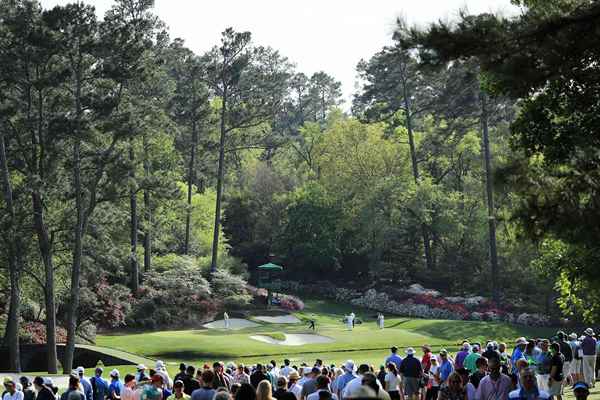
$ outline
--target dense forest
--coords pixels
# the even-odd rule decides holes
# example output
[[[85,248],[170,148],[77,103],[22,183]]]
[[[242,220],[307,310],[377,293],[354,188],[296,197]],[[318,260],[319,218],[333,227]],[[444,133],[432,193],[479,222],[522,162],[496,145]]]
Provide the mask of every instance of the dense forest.
[[[424,30],[413,29],[399,19],[391,44],[357,65],[358,89],[350,105],[343,102],[340,82],[323,71],[307,75],[276,50],[253,42],[251,33],[225,29],[221,42],[204,54],[195,54],[152,13],[153,0],[119,0],[103,17],[81,2],[44,10],[36,0],[0,2],[0,241],[0,330],[17,371],[19,341],[42,341],[50,347],[48,372],[57,372],[56,342],[68,344],[62,368],[70,372],[75,342],[92,339],[96,329],[172,326],[250,302],[246,282],[255,282],[257,266],[272,261],[285,266],[282,279],[301,282],[332,282],[338,286],[405,285],[416,282],[452,295],[483,295],[498,304],[518,304],[577,321],[598,320],[600,198],[599,102],[600,96],[600,3],[585,1],[518,2],[523,13],[515,17],[462,14],[457,22],[433,24]]]

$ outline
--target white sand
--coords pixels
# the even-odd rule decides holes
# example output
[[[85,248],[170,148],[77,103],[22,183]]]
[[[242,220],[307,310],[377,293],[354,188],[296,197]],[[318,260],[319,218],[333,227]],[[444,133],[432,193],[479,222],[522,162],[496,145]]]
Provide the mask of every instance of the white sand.
[[[254,335],[250,336],[251,339],[259,341],[266,343],[279,345],[290,346],[298,346],[308,344],[331,343],[335,341],[332,338],[324,336],[313,334],[285,334],[285,340],[282,341],[274,339],[271,337],[263,335]]]
[[[259,324],[253,322],[245,319],[235,318],[229,318],[229,329],[234,330],[238,330],[246,328],[259,326]],[[218,320],[203,325],[203,327],[211,329],[225,329],[225,324],[224,320]]]
[[[276,324],[294,324],[302,322],[296,317],[288,314],[289,315],[275,316],[257,316],[253,318],[255,319],[264,322]]]

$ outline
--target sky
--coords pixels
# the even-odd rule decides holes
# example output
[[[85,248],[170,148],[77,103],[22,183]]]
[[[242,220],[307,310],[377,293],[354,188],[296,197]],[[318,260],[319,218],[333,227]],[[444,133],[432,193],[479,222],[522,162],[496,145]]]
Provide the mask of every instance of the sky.
[[[189,48],[200,54],[209,49],[220,42],[220,33],[230,26],[239,31],[250,31],[256,44],[273,47],[296,64],[297,71],[310,75],[315,72],[324,71],[342,82],[344,99],[347,104],[355,91],[356,74],[355,68],[360,59],[368,59],[384,46],[390,44],[396,18],[401,16],[411,24],[423,25],[440,19],[447,20],[455,19],[458,10],[466,7],[471,13],[490,12],[501,12],[508,15],[517,11],[507,0],[258,0],[155,0],[155,12],[168,26],[172,38],[182,37]],[[113,0],[84,0],[84,2],[95,6],[100,16],[113,4]],[[40,0],[45,8],[68,3],[73,0]]]

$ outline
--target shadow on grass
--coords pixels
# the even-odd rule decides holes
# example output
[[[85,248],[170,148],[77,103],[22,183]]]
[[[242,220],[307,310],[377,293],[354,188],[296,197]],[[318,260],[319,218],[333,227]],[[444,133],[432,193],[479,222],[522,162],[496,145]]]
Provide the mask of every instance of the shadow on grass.
[[[533,337],[542,337],[550,335],[554,330],[551,328],[537,328],[509,325],[503,323],[487,322],[463,321],[452,321],[437,321],[424,324],[415,329],[411,329],[412,331],[448,341],[459,341],[464,339],[473,340],[505,340],[510,343],[516,338],[520,336]]]

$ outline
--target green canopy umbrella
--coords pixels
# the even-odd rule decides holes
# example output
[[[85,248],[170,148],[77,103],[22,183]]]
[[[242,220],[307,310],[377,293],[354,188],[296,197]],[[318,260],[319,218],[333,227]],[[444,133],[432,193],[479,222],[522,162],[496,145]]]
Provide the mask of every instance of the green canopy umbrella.
[[[277,289],[272,282],[272,278],[271,273],[283,271],[283,267],[279,265],[271,263],[268,263],[257,267],[257,269],[259,272],[259,287],[263,287],[268,290],[267,301],[267,308],[271,303],[272,295],[272,291]]]
[[[283,269],[283,267],[279,265],[271,263],[268,263],[257,267],[258,270],[267,271],[282,271]]]

